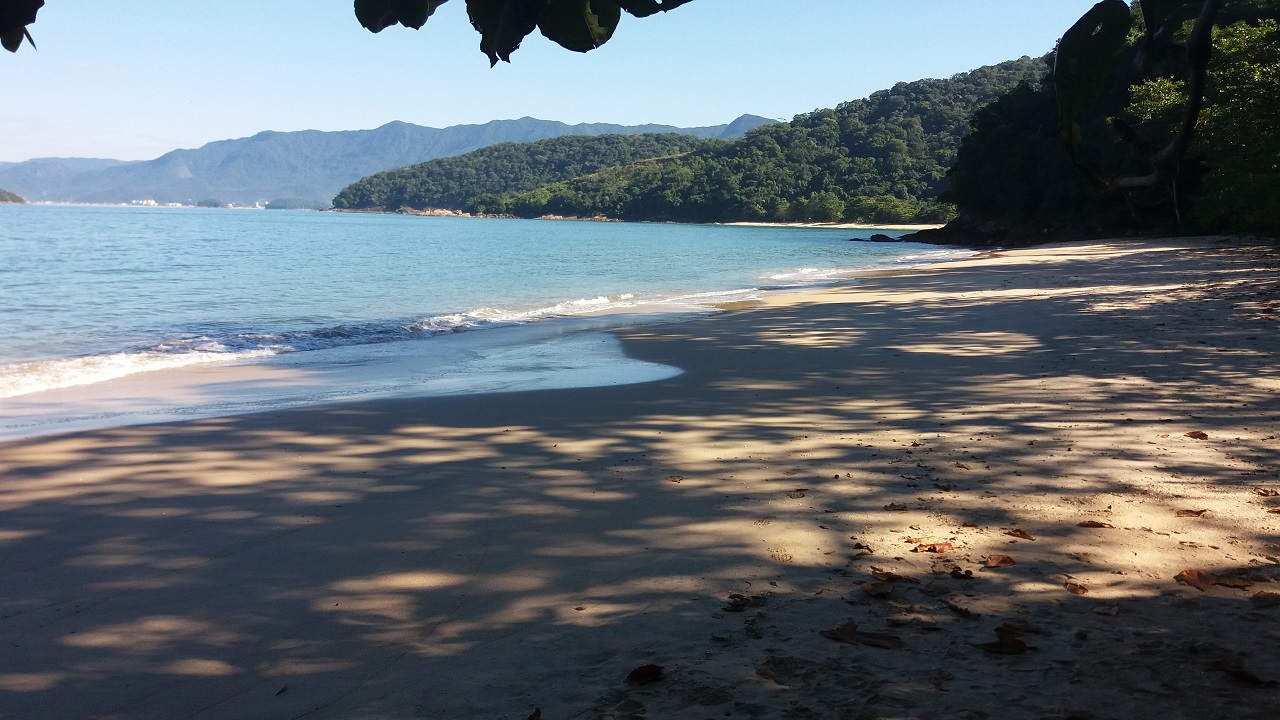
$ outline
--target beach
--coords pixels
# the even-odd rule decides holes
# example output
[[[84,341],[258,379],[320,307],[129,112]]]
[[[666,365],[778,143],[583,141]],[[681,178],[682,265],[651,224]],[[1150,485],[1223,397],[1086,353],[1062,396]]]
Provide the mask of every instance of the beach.
[[[766,296],[746,310],[615,331],[630,358],[681,369],[663,380],[626,385],[352,402],[174,423],[104,429],[0,443],[0,717],[9,718],[1190,718],[1273,718],[1280,714],[1280,513],[1280,366],[1280,278],[1274,244],[1203,238],[1054,244],[870,276],[838,287]]]

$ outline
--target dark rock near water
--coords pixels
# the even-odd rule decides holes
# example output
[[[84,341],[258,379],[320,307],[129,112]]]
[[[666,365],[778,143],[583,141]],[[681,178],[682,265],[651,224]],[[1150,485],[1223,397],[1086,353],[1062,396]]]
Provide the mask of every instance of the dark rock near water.
[[[886,243],[893,242],[899,242],[902,240],[883,234],[876,233],[868,238],[851,238],[850,241]]]

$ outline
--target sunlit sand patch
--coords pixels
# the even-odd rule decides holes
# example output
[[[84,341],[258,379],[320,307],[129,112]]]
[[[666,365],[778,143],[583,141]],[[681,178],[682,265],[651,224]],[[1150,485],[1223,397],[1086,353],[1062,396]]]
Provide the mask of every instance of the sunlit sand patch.
[[[435,572],[420,571],[416,572],[404,572],[370,576],[362,578],[352,578],[332,584],[334,590],[346,593],[400,592],[432,590],[456,586],[466,582],[466,576],[445,572]]]
[[[159,668],[160,672],[168,674],[201,677],[228,676],[243,672],[245,670],[219,660],[203,658],[188,658],[167,663]]]
[[[987,356],[1034,351],[1041,348],[1042,344],[1034,337],[1022,333],[957,331],[934,336],[930,342],[893,345],[889,348],[906,352],[964,356]]]
[[[61,637],[61,642],[65,645],[84,648],[111,648],[131,653],[142,654],[159,651],[175,645],[195,643],[210,646],[228,646],[243,639],[241,635],[223,627],[199,620],[178,616],[151,616],[140,618],[134,622],[109,625]]]
[[[50,672],[42,673],[6,673],[0,674],[0,690],[8,692],[39,692],[50,690],[66,677],[64,673]]]
[[[822,348],[827,349],[845,347],[857,343],[864,335],[863,331],[850,327],[843,328],[831,328],[819,330],[794,330],[788,333],[785,329],[756,332],[755,336],[762,341],[775,344],[814,348]]]

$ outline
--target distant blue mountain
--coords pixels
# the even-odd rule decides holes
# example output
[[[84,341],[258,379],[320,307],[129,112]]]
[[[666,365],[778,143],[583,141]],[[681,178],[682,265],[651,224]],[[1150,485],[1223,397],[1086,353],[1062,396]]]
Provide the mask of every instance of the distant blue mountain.
[[[204,199],[239,204],[265,203],[279,198],[306,199],[326,203],[343,187],[370,174],[464,153],[501,142],[527,142],[569,135],[680,133],[705,138],[736,139],[755,127],[775,121],[747,114],[727,125],[687,128],[658,125],[568,124],[531,118],[438,128],[424,127],[396,121],[372,130],[328,132],[317,131],[263,132],[247,138],[213,142],[196,149],[175,150],[150,161],[129,162],[74,158],[44,158],[15,163],[0,163],[0,185],[33,201],[119,203],[145,200],[194,204]]]

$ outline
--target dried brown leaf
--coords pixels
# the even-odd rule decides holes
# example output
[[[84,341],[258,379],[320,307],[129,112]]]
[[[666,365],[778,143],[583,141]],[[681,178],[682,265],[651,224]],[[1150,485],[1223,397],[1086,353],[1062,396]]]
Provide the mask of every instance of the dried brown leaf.
[[[887,505],[882,508],[887,511],[895,511],[899,512],[908,510],[908,508],[905,504],[897,503],[891,503]]]
[[[1072,581],[1067,581],[1064,585],[1065,589],[1075,595],[1083,595],[1089,592],[1088,588],[1082,584]]]
[[[1078,523],[1079,527],[1089,528],[1110,529],[1114,529],[1114,526],[1108,523],[1092,520],[1089,520]]]
[[[1096,614],[1108,616],[1116,616],[1120,611],[1120,606],[1113,604],[1108,604],[1104,605],[1099,605],[1092,608],[1092,612]]]
[[[953,545],[948,542],[940,542],[942,543],[921,544],[916,546],[913,552],[922,553],[945,553],[954,549]]]
[[[684,479],[684,477],[679,475],[670,475],[665,478],[668,482],[677,483],[681,483]]]
[[[1253,583],[1244,577],[1236,576],[1221,576],[1217,578],[1216,585],[1237,589],[1248,589]]]
[[[1208,434],[1202,431],[1191,431],[1186,433],[1185,432],[1185,437],[1202,440],[1208,440]]]
[[[962,462],[954,462],[954,466],[958,468],[967,470],[971,469],[970,466]]]
[[[1028,649],[1026,643],[1018,637],[1018,633],[1010,629],[1001,627],[996,629],[997,638],[995,642],[979,644],[978,647],[990,653],[1011,655],[1025,653]]]
[[[955,599],[949,598],[944,600],[944,604],[950,609],[962,617],[971,619],[979,617],[979,614],[973,611],[969,608],[961,604]]]
[[[1015,564],[1014,559],[1008,555],[998,554],[992,554],[987,556],[983,563],[984,567],[989,568],[998,568],[1011,566]]]
[[[1268,591],[1259,591],[1250,597],[1250,602],[1257,608],[1267,608],[1280,606],[1280,593]]]
[[[1175,580],[1189,585],[1203,592],[1214,585],[1218,583],[1218,577],[1212,573],[1203,570],[1191,569],[1186,569],[1175,576]]]
[[[652,683],[663,679],[664,675],[664,667],[656,664],[646,664],[633,669],[626,677],[626,682],[631,684],[640,685]]]
[[[1272,508],[1267,510],[1268,513],[1273,514],[1280,514],[1280,508]]]
[[[1034,538],[1030,534],[1023,530],[1016,528],[1005,530],[1004,534],[1010,536],[1017,538],[1034,541]]]
[[[849,621],[833,629],[819,631],[823,637],[847,644],[858,644],[887,649],[901,649],[904,645],[903,641],[896,635],[881,633],[874,633],[859,631],[855,622]]]
[[[729,612],[742,612],[749,608],[764,605],[767,599],[767,595],[759,595],[747,596],[735,593],[728,596],[728,601],[723,610]]]
[[[1175,514],[1176,517],[1200,517],[1209,510],[1205,509],[1202,509],[1200,510],[1178,510]]]
[[[1267,497],[1273,497],[1280,496],[1280,490],[1264,487],[1253,487],[1252,492],[1257,495]]]
[[[894,586],[892,582],[863,582],[860,587],[863,593],[875,598],[883,598],[888,596],[892,593]]]
[[[877,568],[872,568],[870,574],[878,580],[886,582],[911,581],[911,578],[895,573],[888,571],[881,570]]]

